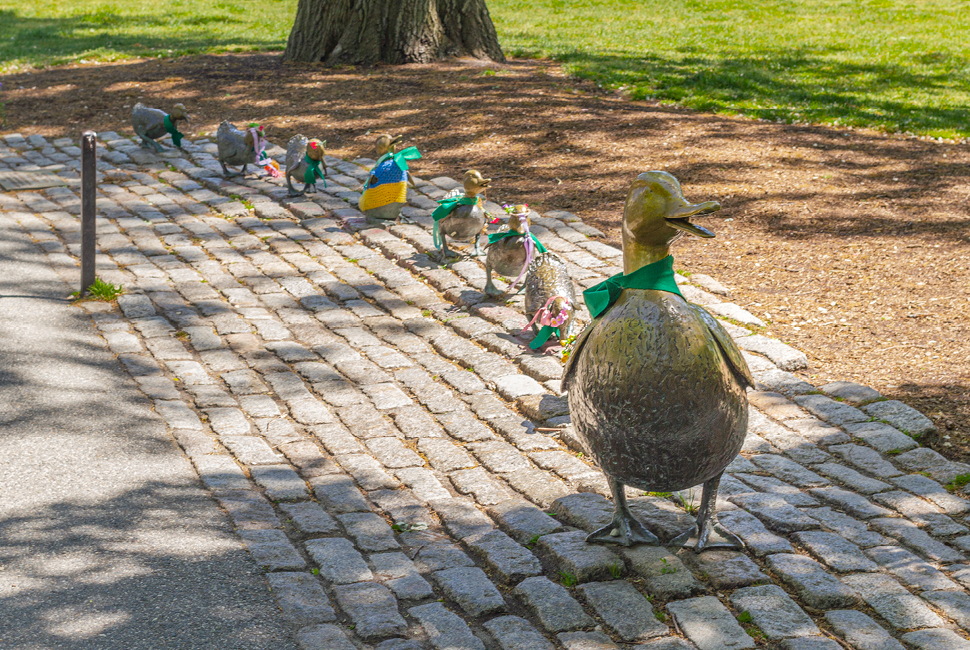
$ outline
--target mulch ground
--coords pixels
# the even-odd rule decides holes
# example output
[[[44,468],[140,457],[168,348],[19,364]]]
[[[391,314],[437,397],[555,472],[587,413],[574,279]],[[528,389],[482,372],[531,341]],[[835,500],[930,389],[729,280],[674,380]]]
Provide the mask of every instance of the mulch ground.
[[[680,180],[689,201],[720,200],[722,211],[698,221],[718,234],[715,240],[682,239],[675,246],[676,267],[711,275],[732,289],[735,301],[770,323],[766,333],[807,352],[812,366],[805,374],[813,384],[845,379],[872,386],[889,398],[903,400],[936,420],[942,435],[926,443],[952,458],[970,460],[970,209],[970,146],[833,128],[776,124],[686,111],[648,102],[633,102],[564,76],[555,63],[517,60],[500,66],[473,61],[363,69],[284,65],[274,54],[212,56],[56,68],[2,77],[8,120],[0,131],[76,137],[85,129],[130,132],[130,106],[137,101],[164,108],[183,101],[194,118],[186,134],[213,133],[221,120],[264,123],[271,140],[283,144],[296,132],[327,139],[329,153],[343,157],[371,156],[376,132],[402,133],[425,154],[411,165],[418,177],[456,176],[475,167],[493,179],[491,194],[500,199],[533,204],[538,210],[567,209],[606,232],[609,243],[618,244],[623,201],[631,180],[642,171],[665,168]]]

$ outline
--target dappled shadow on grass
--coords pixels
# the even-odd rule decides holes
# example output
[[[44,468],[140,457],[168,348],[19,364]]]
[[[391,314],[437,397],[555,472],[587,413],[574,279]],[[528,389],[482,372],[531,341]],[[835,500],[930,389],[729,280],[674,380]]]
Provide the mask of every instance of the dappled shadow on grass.
[[[84,58],[109,60],[124,57],[141,57],[162,54],[168,56],[231,49],[260,50],[269,47],[280,47],[281,43],[271,42],[252,29],[248,21],[227,12],[209,15],[162,13],[147,13],[135,15],[116,14],[109,7],[98,11],[57,18],[40,18],[23,16],[12,10],[0,10],[0,68],[13,62],[40,66],[67,62]],[[227,26],[233,26],[231,33],[220,29]]]
[[[950,91],[961,94],[967,83],[967,62],[961,57],[950,57],[947,68],[924,72],[902,64],[836,60],[836,48],[805,47],[760,51],[757,55],[707,56],[687,52],[678,59],[639,54],[597,54],[577,49],[556,56],[574,75],[614,88],[622,87],[633,99],[655,98],[674,101],[697,110],[740,114],[761,119],[871,127],[891,132],[906,131],[934,135],[970,135],[965,108],[956,96],[951,99],[952,106],[939,106],[941,94]]]

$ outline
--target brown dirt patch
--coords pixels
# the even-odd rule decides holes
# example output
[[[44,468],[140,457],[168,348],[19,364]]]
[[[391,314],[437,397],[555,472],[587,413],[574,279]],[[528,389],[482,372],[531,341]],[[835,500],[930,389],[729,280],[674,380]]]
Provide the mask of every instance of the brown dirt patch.
[[[282,144],[296,131],[325,138],[334,156],[371,155],[374,131],[402,132],[426,154],[412,165],[419,176],[457,175],[474,166],[493,178],[494,196],[533,204],[539,209],[569,209],[608,233],[608,241],[618,244],[623,198],[636,173],[665,168],[680,179],[690,200],[720,200],[723,211],[702,221],[719,235],[713,240],[688,239],[675,246],[678,267],[711,275],[732,288],[737,303],[771,322],[766,332],[808,353],[813,367],[806,374],[815,385],[834,380],[860,381],[933,417],[944,435],[928,444],[954,458],[970,459],[970,250],[968,200],[970,192],[970,149],[965,146],[832,128],[782,125],[679,110],[647,102],[630,102],[563,75],[554,63],[528,61],[497,65],[465,61],[395,68],[345,69],[282,65],[274,54],[254,54],[57,68],[3,77],[8,119],[3,131],[77,137],[82,129],[130,131],[128,106],[139,100],[163,107],[182,100],[196,119],[186,133],[213,132],[220,120],[263,122],[273,140]]]

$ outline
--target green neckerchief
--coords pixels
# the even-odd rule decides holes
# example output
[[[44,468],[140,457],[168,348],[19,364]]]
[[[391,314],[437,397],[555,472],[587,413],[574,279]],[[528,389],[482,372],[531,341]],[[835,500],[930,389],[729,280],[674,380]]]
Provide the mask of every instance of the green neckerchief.
[[[537,350],[546,343],[552,334],[555,333],[558,339],[560,337],[559,328],[549,325],[545,325],[540,328],[538,333],[529,346],[532,350]]]
[[[617,274],[583,292],[587,308],[593,318],[600,316],[612,306],[625,288],[645,290],[657,290],[670,292],[683,297],[676,283],[673,270],[673,258],[671,254],[659,261],[649,264],[629,274]]]
[[[520,236],[524,236],[523,232],[507,231],[495,233],[488,235],[489,244],[493,244],[505,238]],[[547,250],[534,234],[528,233],[538,253],[546,253]]]
[[[394,154],[389,152],[380,157],[375,164],[375,168],[387,159],[392,156],[399,168],[405,171],[409,169],[407,162],[409,160],[413,160],[420,159],[422,156],[416,147],[412,146]]]
[[[325,189],[327,185],[323,170],[320,167],[320,161],[314,160],[305,154],[304,161],[308,165],[308,169],[304,174],[304,182],[311,185],[315,184],[317,178],[323,180]]]
[[[463,195],[445,199],[438,202],[440,206],[433,211],[432,218],[434,219],[433,232],[433,243],[436,248],[440,249],[442,245],[439,229],[439,221],[447,216],[459,205],[476,205],[479,201],[478,196],[468,197]]]
[[[178,131],[170,116],[166,114],[163,120],[163,124],[165,129],[172,137],[173,142],[176,147],[180,148],[180,144],[184,134]]]

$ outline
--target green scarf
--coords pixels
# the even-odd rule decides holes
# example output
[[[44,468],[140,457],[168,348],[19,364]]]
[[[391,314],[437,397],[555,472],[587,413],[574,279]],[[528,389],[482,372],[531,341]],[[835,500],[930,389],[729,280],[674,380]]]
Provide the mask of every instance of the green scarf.
[[[176,147],[180,148],[180,144],[184,134],[178,131],[169,114],[164,116],[163,123],[165,129],[172,137],[173,142]]]
[[[677,286],[674,276],[672,254],[658,261],[647,265],[629,274],[617,274],[583,292],[587,308],[593,318],[599,317],[611,307],[619,297],[623,289],[657,290],[670,292],[683,297]]]
[[[493,244],[505,238],[525,235],[523,233],[512,231],[508,231],[495,233],[488,235],[489,244]],[[528,233],[538,253],[545,253],[547,250],[542,243],[538,240],[534,234]]]
[[[545,325],[540,328],[538,333],[529,346],[532,350],[537,350],[546,343],[552,334],[555,333],[558,339],[560,336],[558,327],[553,327],[550,325]]]
[[[327,187],[325,176],[323,171],[320,167],[320,161],[314,160],[305,154],[304,158],[304,162],[308,165],[308,169],[304,173],[304,182],[311,185],[315,184],[316,179],[322,179],[324,183],[324,187]]]
[[[439,207],[434,210],[432,217],[434,219],[433,232],[433,241],[434,245],[437,249],[441,249],[442,243],[439,230],[439,221],[447,216],[459,205],[476,205],[480,199],[476,196],[474,198],[461,195],[439,201]]]
[[[407,162],[409,160],[413,160],[420,159],[422,156],[416,147],[412,146],[395,153],[387,153],[380,157],[375,164],[375,168],[387,159],[387,158],[392,157],[399,168],[405,171],[409,169]]]

